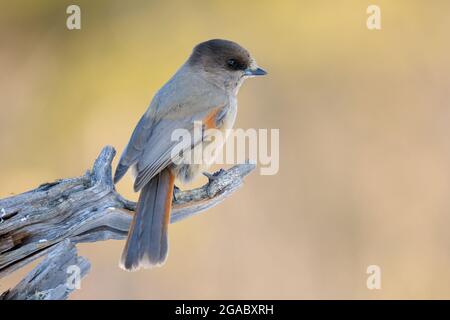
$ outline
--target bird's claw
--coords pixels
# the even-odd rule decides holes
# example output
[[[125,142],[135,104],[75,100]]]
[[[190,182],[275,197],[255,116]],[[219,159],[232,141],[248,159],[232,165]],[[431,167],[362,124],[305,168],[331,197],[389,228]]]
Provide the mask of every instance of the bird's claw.
[[[210,182],[211,182],[217,179],[221,173],[225,172],[225,170],[221,168],[220,170],[215,172],[215,173],[212,174],[208,172],[203,172],[203,175],[207,177],[209,181]]]
[[[173,201],[176,201],[177,199],[177,195],[181,190],[180,188],[175,185],[174,184],[173,191]]]

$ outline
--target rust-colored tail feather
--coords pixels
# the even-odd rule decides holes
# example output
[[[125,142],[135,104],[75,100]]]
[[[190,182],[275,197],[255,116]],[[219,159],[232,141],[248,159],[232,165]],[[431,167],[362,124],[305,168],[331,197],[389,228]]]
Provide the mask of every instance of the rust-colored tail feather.
[[[169,169],[165,169],[156,176],[143,187],[140,194],[135,214],[130,229],[125,247],[122,256],[120,264],[121,268],[130,271],[136,270],[142,267],[147,268],[164,264],[168,254],[168,225],[170,221],[170,216],[174,183],[174,175]]]

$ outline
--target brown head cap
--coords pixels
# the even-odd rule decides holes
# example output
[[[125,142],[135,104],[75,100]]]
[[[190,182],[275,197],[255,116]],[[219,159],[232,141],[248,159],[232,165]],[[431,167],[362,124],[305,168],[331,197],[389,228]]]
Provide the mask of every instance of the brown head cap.
[[[195,47],[188,61],[189,65],[197,65],[202,67],[207,71],[217,69],[223,69],[228,71],[247,70],[251,65],[252,59],[248,51],[236,43],[231,41],[219,39],[213,39],[199,44]]]

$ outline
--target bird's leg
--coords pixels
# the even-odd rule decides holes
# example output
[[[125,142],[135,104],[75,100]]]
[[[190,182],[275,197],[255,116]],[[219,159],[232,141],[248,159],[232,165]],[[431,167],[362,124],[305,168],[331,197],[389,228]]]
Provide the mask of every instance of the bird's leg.
[[[218,172],[217,170],[216,172],[212,174],[207,172],[203,172],[203,175],[207,177],[209,181],[210,182],[211,182],[217,179],[219,175],[225,171],[225,170],[221,168]]]
[[[173,201],[176,201],[177,200],[177,196],[176,196],[181,190],[180,188],[175,185],[174,184],[173,191]]]

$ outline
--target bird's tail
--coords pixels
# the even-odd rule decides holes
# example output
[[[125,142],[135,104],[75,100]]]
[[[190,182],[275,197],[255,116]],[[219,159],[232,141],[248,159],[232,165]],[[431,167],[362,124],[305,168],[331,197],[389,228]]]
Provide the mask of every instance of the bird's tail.
[[[136,210],[129,232],[127,241],[121,258],[120,265],[124,270],[132,271],[142,267],[147,268],[164,264],[168,254],[168,225],[170,221],[170,216],[173,193],[174,181],[174,175],[169,169],[165,169],[156,176],[142,188],[139,198]]]

